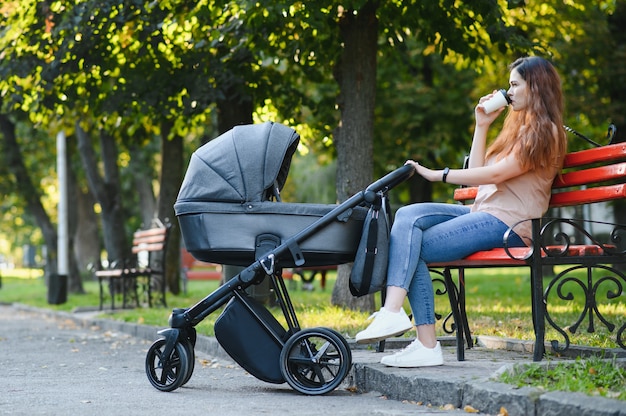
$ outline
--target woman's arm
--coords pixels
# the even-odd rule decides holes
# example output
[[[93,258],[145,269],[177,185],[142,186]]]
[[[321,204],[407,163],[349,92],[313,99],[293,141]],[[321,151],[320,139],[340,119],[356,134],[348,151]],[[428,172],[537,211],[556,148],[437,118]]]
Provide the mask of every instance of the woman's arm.
[[[446,177],[446,183],[461,185],[473,186],[489,184],[498,184],[507,180],[525,173],[527,170],[522,168],[515,156],[510,155],[492,165],[475,167],[466,169],[450,169]],[[434,182],[443,180],[444,170],[433,170],[425,167],[414,161],[410,160],[405,163],[413,165],[417,173],[429,181]]]
[[[467,167],[472,168],[484,166],[485,162],[486,147],[487,133],[491,124],[504,111],[504,107],[489,114],[485,113],[484,108],[481,104],[491,98],[495,93],[499,94],[498,90],[480,98],[479,103],[475,108],[475,117],[476,123]]]

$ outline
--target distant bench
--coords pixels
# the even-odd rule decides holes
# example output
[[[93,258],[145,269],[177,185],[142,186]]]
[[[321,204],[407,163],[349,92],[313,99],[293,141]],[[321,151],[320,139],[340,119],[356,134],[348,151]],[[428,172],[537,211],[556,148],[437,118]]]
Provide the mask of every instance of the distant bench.
[[[302,281],[302,290],[312,290],[315,278],[319,273],[320,277],[320,288],[325,291],[326,287],[326,278],[328,271],[337,270],[337,265],[330,265],[326,266],[322,266],[300,267],[292,269],[292,275],[298,275]]]
[[[122,292],[122,308],[129,307],[128,297],[133,295],[136,307],[141,304],[139,291],[140,285],[147,298],[148,306],[152,308],[152,289],[154,276],[160,276],[160,303],[166,307],[166,293],[165,270],[167,245],[171,227],[167,222],[148,229],[136,231],[133,235],[132,258],[124,260],[120,263],[112,263],[109,268],[94,271],[99,284],[100,310],[102,310],[105,296],[104,282],[108,282],[111,301],[111,308],[115,310],[115,297],[118,292]],[[143,282],[140,284],[139,278],[143,278]]]
[[[181,251],[181,264],[183,281],[198,280],[222,280],[224,277],[222,271],[222,265],[214,263],[210,263],[197,260],[184,248]],[[291,269],[283,269],[282,276],[283,279],[293,281],[294,276],[298,276],[302,282],[302,290],[312,290],[314,281],[316,276],[320,274],[320,286],[323,291],[326,287],[326,277],[328,272],[337,269],[337,265],[323,266],[299,267]]]
[[[184,248],[181,251],[181,265],[184,279],[193,280],[222,280],[222,266],[218,264],[205,262],[197,260]]]
[[[626,224],[614,224],[606,222],[557,217],[553,218],[532,219],[532,243],[531,247],[511,248],[500,248],[475,253],[461,260],[429,264],[431,271],[442,276],[450,302],[455,325],[451,330],[456,332],[458,360],[464,360],[464,343],[471,349],[472,341],[466,311],[466,288],[465,269],[499,267],[530,267],[531,285],[532,318],[535,335],[534,360],[540,362],[545,352],[545,321],[565,339],[563,347],[556,341],[551,342],[552,351],[563,352],[571,346],[568,333],[574,333],[586,318],[588,332],[595,332],[595,322],[605,325],[611,332],[616,334],[616,342],[622,349],[626,349],[626,317],[622,317],[622,322],[610,322],[599,310],[598,296],[603,295],[609,300],[621,299],[626,303],[626,276],[618,267],[626,263]],[[555,179],[549,208],[572,207],[626,198],[626,142],[566,154],[562,175]],[[574,300],[573,292],[568,289],[568,283],[583,292],[582,312],[576,321],[566,326],[559,326],[547,311],[550,296],[558,296],[560,300]],[[468,187],[455,189],[454,200],[465,203],[470,202],[476,197],[477,187]],[[552,277],[544,290],[544,267],[563,265],[571,266]],[[590,231],[593,226],[609,227],[608,237],[602,239]],[[452,280],[452,270],[457,270],[458,285]],[[581,270],[586,271],[586,278],[580,278],[575,272]],[[602,270],[602,277],[593,275],[592,270]]]

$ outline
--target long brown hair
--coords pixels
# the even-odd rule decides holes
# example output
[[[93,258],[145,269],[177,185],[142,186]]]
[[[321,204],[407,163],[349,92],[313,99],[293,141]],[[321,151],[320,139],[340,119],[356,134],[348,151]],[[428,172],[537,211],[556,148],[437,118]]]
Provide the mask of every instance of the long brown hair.
[[[514,153],[522,167],[531,170],[536,169],[553,168],[560,169],[567,149],[567,140],[566,133],[563,127],[563,113],[564,105],[560,78],[554,66],[548,61],[540,57],[526,57],[515,60],[509,67],[511,71],[515,69],[527,84],[527,106],[523,110],[517,111],[508,110],[502,129],[497,138],[488,149],[486,157],[495,156],[499,159]]]

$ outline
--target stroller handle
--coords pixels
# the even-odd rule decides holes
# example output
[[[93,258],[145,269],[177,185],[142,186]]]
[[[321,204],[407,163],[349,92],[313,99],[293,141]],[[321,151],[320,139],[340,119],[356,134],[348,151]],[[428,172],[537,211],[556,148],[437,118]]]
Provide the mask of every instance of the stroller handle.
[[[389,173],[383,177],[374,182],[367,187],[365,191],[366,193],[373,192],[385,191],[391,189],[412,177],[415,172],[413,166],[409,165],[405,165]]]

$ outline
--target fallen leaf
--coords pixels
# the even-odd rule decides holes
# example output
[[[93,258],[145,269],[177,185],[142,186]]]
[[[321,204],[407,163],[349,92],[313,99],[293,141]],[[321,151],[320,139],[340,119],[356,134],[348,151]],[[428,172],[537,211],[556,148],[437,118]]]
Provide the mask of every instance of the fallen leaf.
[[[443,410],[447,410],[448,411],[453,410],[457,409],[455,408],[457,407],[452,404],[447,404],[443,406]]]
[[[501,407],[499,412],[497,416],[509,416],[507,409],[505,407]]]
[[[479,413],[479,410],[476,409],[469,405],[465,405],[463,409],[466,413]]]

